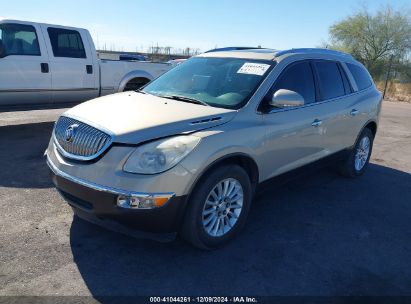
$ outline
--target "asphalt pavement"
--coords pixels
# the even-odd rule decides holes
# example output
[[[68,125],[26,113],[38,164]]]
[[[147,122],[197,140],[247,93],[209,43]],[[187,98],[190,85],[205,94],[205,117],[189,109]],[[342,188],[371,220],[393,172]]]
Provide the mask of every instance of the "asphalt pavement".
[[[49,140],[54,120],[64,109],[0,113],[0,295],[92,295],[96,298],[109,295],[319,295],[411,295],[411,104],[384,102],[380,126],[376,140],[371,163],[365,175],[356,179],[345,179],[329,169],[299,176],[283,185],[274,185],[259,195],[253,206],[246,226],[238,238],[219,250],[208,252],[197,250],[179,239],[169,244],[137,239],[111,232],[73,217],[72,211],[53,188],[43,154]]]

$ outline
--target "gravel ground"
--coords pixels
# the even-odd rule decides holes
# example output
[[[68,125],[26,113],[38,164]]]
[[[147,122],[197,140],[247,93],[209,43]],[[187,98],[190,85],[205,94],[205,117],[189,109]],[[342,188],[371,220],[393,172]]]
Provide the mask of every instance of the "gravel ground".
[[[363,177],[353,180],[343,178],[326,169],[296,178],[291,182],[273,187],[260,194],[254,204],[246,227],[239,237],[222,249],[211,252],[203,252],[195,249],[178,239],[171,243],[159,243],[152,241],[135,239],[108,231],[73,217],[72,212],[52,187],[43,155],[52,129],[52,122],[62,110],[49,110],[0,113],[0,295],[92,295],[97,299],[105,295],[284,295],[411,295],[411,105],[385,102],[383,106],[380,128],[376,139],[371,166]]]

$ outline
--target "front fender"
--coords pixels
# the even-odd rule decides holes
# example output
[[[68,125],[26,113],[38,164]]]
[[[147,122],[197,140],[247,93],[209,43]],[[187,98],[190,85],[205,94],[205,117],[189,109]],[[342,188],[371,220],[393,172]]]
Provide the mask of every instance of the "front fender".
[[[236,134],[225,135],[223,131],[219,130],[205,130],[194,134],[199,135],[203,138],[202,139],[198,146],[181,162],[182,166],[191,173],[195,180],[197,180],[215,163],[232,156],[244,156],[252,160],[259,169],[258,154],[259,147],[253,144],[253,139],[241,145],[237,144],[231,137],[240,136]],[[186,192],[189,193],[191,189],[186,189]]]

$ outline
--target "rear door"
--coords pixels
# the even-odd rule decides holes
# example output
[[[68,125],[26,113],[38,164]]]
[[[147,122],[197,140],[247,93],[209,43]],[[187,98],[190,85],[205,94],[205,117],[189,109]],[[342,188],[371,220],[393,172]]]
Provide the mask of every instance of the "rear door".
[[[262,164],[261,168],[264,179],[272,177],[316,160],[327,154],[323,140],[323,127],[321,123],[326,115],[324,108],[317,102],[314,74],[309,59],[292,63],[286,67],[275,82],[262,104],[263,120],[266,126],[266,140],[264,146],[264,152],[262,156]],[[282,108],[269,108],[268,102],[272,95],[279,89],[285,89],[294,91],[298,93],[304,98],[305,104],[301,106]]]
[[[378,108],[381,103],[375,103],[375,90],[372,89],[373,83],[371,76],[364,67],[358,64],[350,63],[343,63],[342,66],[347,76],[351,81],[354,88],[354,93],[348,96],[347,99],[348,108],[346,108],[346,112],[349,116],[351,130],[355,141],[357,136],[369,119],[374,118],[374,113],[378,113]],[[352,77],[348,77],[350,73]]]
[[[331,60],[317,60],[313,62],[314,70],[318,81],[319,93],[319,101],[324,109],[326,114],[322,121],[324,136],[324,144],[329,154],[345,149],[354,143],[356,135],[354,130],[358,130],[354,126],[356,123],[354,118],[358,114],[356,111],[356,106],[357,99],[352,97],[353,90],[348,80],[344,70],[339,62]]]
[[[0,105],[37,104],[49,103],[51,99],[51,76],[49,70],[49,63],[47,50],[45,46],[40,26],[35,24],[30,24],[14,22],[2,22],[0,25]]]
[[[93,56],[89,41],[85,31],[79,29],[63,28],[65,27],[43,25],[43,30],[47,38],[46,41],[50,55],[50,66],[52,73],[52,84],[53,94],[52,99],[54,103],[69,102],[75,102],[82,101],[96,97],[98,94],[98,72],[93,64]]]

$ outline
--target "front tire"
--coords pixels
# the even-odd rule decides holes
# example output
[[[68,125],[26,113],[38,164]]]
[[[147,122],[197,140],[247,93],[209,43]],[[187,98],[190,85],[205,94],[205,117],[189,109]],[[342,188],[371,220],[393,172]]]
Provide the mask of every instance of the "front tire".
[[[235,237],[244,225],[250,208],[252,197],[252,188],[249,176],[243,168],[237,165],[226,165],[213,169],[202,178],[194,189],[188,203],[188,207],[181,230],[181,236],[186,240],[195,246],[202,249],[212,249],[220,247]]]
[[[367,169],[372,151],[372,148],[374,139],[374,135],[370,129],[365,128],[362,132],[358,138],[356,143],[354,147],[350,152],[348,156],[341,164],[339,168],[340,173],[344,176],[352,178],[362,175],[365,171]]]

